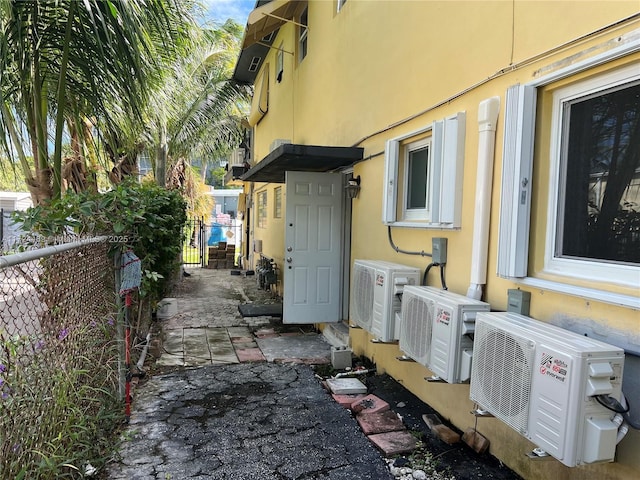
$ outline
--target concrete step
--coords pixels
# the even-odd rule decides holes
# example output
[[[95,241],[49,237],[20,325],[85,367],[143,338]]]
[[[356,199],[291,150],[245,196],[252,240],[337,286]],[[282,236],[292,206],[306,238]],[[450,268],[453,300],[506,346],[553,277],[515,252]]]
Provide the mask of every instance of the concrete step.
[[[327,341],[331,346],[338,347],[346,347],[350,346],[349,331],[348,325],[343,322],[334,323],[326,324],[323,330],[323,335]]]

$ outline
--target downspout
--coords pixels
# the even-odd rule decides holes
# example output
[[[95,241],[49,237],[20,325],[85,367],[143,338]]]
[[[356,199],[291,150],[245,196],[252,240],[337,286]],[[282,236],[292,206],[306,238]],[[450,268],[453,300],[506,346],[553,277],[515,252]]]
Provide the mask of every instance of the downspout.
[[[479,105],[478,116],[478,129],[479,133],[475,208],[471,263],[470,285],[466,296],[478,300],[482,298],[483,288],[486,284],[489,230],[490,222],[493,168],[493,163],[495,148],[496,123],[500,107],[500,98],[496,96],[482,101]]]

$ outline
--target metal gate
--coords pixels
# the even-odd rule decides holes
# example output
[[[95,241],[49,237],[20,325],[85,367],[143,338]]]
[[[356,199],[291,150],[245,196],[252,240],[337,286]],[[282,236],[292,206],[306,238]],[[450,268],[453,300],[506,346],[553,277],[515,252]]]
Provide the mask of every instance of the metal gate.
[[[202,267],[207,266],[208,260],[208,248],[216,246],[223,242],[227,243],[229,246],[234,245],[234,252],[240,252],[240,245],[242,241],[242,222],[237,220],[225,221],[222,224],[214,220],[212,223],[206,224],[204,218],[189,219],[183,228],[183,236],[182,261],[183,265],[198,265]]]
[[[183,228],[183,236],[182,261],[183,265],[197,265],[204,266],[205,259],[206,239],[205,233],[206,231],[206,226],[202,217],[197,219],[189,219]]]

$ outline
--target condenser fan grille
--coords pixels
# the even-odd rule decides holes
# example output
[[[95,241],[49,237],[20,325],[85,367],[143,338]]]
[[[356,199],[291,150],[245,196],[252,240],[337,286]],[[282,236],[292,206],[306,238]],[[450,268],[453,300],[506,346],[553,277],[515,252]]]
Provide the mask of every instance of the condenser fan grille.
[[[483,323],[476,323],[476,332],[474,344],[471,387],[471,398],[513,428],[522,433],[526,431],[530,398],[533,358],[534,351],[533,344],[525,339]]]
[[[421,364],[426,365],[429,359],[431,344],[434,305],[433,301],[406,293],[403,295],[402,316],[402,325],[400,339],[400,349],[407,355]]]
[[[372,321],[374,297],[374,286],[375,274],[374,270],[363,266],[355,265],[354,271],[353,289],[351,293],[351,311],[354,321],[361,327],[370,330]]]

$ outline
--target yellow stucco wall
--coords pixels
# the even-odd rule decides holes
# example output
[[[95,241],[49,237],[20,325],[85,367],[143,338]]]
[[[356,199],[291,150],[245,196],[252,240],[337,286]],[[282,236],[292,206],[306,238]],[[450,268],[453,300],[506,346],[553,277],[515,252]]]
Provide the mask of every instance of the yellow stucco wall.
[[[255,130],[255,159],[264,158],[273,139],[286,139],[299,144],[364,146],[366,160],[354,166],[354,174],[362,177],[361,193],[352,203],[352,258],[382,259],[425,269],[429,259],[396,253],[387,242],[387,227],[381,222],[385,141],[459,112],[467,112],[461,230],[393,229],[393,241],[404,250],[430,251],[432,237],[448,238],[449,261],[446,267],[448,289],[464,295],[469,287],[478,149],[478,102],[493,96],[500,97],[501,106],[496,137],[485,300],[496,310],[506,309],[508,288],[520,288],[531,292],[531,316],[544,321],[589,321],[631,337],[640,337],[640,313],[634,309],[527,286],[496,276],[505,93],[510,85],[529,82],[540,75],[610,48],[621,35],[640,32],[640,20],[620,21],[640,12],[639,1],[579,1],[575,2],[505,1],[378,1],[349,0],[337,15],[334,1],[310,1],[308,54],[301,64],[297,63],[296,25],[284,24],[273,45],[286,49],[283,82],[274,82],[275,48],[265,62],[272,68],[268,111]],[[636,479],[640,474],[640,431],[631,431],[618,447],[616,463],[568,468],[554,460],[532,462],[523,455],[534,446],[497,419],[479,419],[477,429],[491,441],[491,453],[527,479]],[[417,364],[397,361],[398,346],[373,344],[368,332],[352,329],[351,340],[355,353],[372,358],[380,371],[389,373],[461,430],[474,425],[468,385],[433,384],[423,381],[429,370]],[[540,273],[546,230],[543,220],[548,194],[548,138],[536,138],[530,269],[534,274]],[[263,238],[263,252],[282,263],[284,230],[269,205],[268,229],[254,228],[255,238]],[[568,281],[572,284],[637,297],[639,288],[582,281]],[[606,65],[640,63],[640,54],[636,53]],[[437,268],[432,270],[427,284],[439,285]],[[255,185],[255,192],[266,187],[272,202],[274,185]],[[541,103],[543,122],[545,98]]]
[[[255,183],[253,190],[245,189],[252,196],[252,206],[250,223],[249,227],[251,239],[251,244],[246,247],[250,249],[250,263],[245,267],[252,268],[256,268],[261,255],[274,260],[278,266],[278,277],[277,284],[270,289],[275,293],[282,295],[282,284],[284,241],[284,208],[286,196],[284,184],[275,184]],[[258,222],[258,195],[266,192],[266,221],[261,227]],[[275,212],[275,201],[276,197],[275,192],[276,188],[281,188],[281,194],[282,208],[280,217],[276,217]],[[254,240],[262,241],[262,251],[254,251]]]

